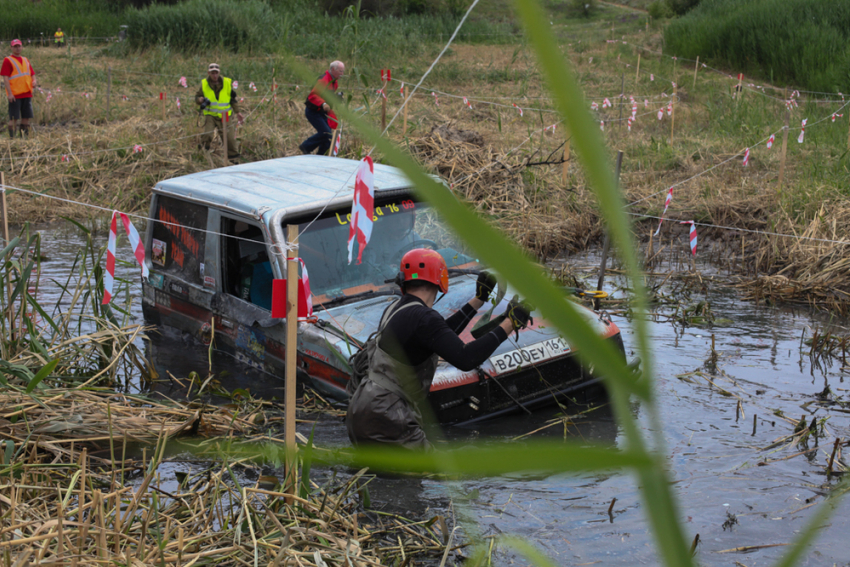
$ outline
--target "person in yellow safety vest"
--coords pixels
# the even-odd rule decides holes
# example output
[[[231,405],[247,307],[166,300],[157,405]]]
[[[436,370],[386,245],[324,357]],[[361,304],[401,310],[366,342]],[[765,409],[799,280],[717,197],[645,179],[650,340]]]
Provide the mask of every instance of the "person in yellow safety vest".
[[[35,71],[27,58],[22,56],[22,41],[14,38],[11,42],[12,55],[5,57],[0,68],[0,75],[3,79],[5,91],[9,106],[9,122],[8,126],[10,138],[15,138],[17,121],[20,118],[20,129],[23,135],[29,135],[29,120],[34,117],[32,105],[33,88],[37,86]]]
[[[200,89],[196,92],[195,99],[205,117],[204,130],[199,147],[209,150],[215,131],[219,130],[219,136],[223,133],[222,118],[225,114],[230,118],[235,113],[237,121],[228,121],[227,130],[228,158],[233,161],[241,156],[237,148],[234,133],[237,125],[242,123],[244,119],[243,115],[239,112],[237,94],[232,85],[232,79],[221,76],[220,67],[217,63],[211,63],[208,68],[208,77],[202,81]]]
[[[58,28],[54,35],[54,39],[56,47],[60,47],[64,46],[65,39],[64,38],[64,34],[61,29],[61,28],[62,27]]]

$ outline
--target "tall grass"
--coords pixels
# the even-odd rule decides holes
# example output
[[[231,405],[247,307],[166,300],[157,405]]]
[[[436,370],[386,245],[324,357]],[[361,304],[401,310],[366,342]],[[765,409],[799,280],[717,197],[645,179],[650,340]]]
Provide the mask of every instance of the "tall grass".
[[[215,48],[241,52],[263,53],[284,51],[312,58],[369,58],[417,54],[431,44],[447,40],[459,20],[450,13],[408,15],[402,18],[390,17],[372,17],[353,6],[336,16],[330,16],[320,10],[317,4],[304,0],[292,0],[272,4],[259,0],[191,0],[172,6],[155,4],[140,10],[131,9],[126,14],[130,43],[133,48],[144,49],[164,44],[173,49],[194,52]],[[513,24],[480,20],[465,27],[458,40],[473,42],[514,42],[516,29]]]
[[[698,7],[682,19],[672,22],[666,29],[664,35],[667,52],[674,55],[715,61],[746,73],[811,90],[833,92],[850,90],[850,3],[843,0],[704,0]]]
[[[114,4],[106,0],[43,0],[39,2],[8,0],[0,0],[0,38],[4,39],[21,38],[35,41],[43,38],[52,42],[54,33],[59,26],[67,36],[82,36],[103,37],[116,36],[122,23],[120,13],[114,9]]]

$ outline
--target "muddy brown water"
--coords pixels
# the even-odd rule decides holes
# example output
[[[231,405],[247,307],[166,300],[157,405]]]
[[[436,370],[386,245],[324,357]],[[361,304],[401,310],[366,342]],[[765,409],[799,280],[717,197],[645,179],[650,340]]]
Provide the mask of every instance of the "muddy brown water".
[[[732,290],[710,287],[706,293],[692,294],[687,303],[708,300],[715,316],[728,321],[710,328],[687,326],[664,319],[649,323],[656,369],[656,386],[670,468],[683,526],[689,539],[699,533],[698,561],[707,565],[769,565],[776,562],[839,480],[826,478],[825,468],[835,437],[850,438],[850,385],[840,360],[812,360],[800,336],[830,326],[835,334],[850,335],[850,322],[805,309],[768,307],[742,301]],[[457,520],[461,513],[473,520],[482,535],[514,534],[533,542],[558,565],[659,564],[635,478],[617,472],[573,475],[524,474],[461,481],[453,485],[430,479],[376,478],[371,484],[372,506],[418,518],[441,513]],[[160,372],[185,377],[191,370],[207,375],[207,348],[176,331],[166,329],[144,348]],[[845,498],[806,554],[800,565],[850,565],[850,500]],[[41,305],[58,295],[50,277],[63,282],[82,240],[73,232],[63,229],[44,229]],[[467,428],[446,428],[447,437],[460,442],[508,439],[539,428],[560,415],[557,407],[526,415],[517,415]],[[226,388],[249,387],[254,394],[282,396],[281,381],[241,367],[227,355],[215,354],[212,366]],[[569,439],[621,446],[625,440],[607,407],[574,418],[565,433]],[[794,445],[765,449],[777,439],[793,432],[793,426],[776,413],[796,419],[826,418],[827,434],[816,451],[779,461],[806,448]],[[348,446],[344,424],[337,418],[320,418],[316,425],[316,444]],[[119,243],[120,275],[138,281],[127,242]],[[525,565],[530,563],[510,550],[495,547],[493,565]],[[628,347],[634,344],[630,321],[615,316]],[[141,323],[140,285],[133,285],[133,317]],[[644,428],[648,427],[644,407],[635,402],[631,409]],[[535,435],[563,438],[565,430],[560,424]],[[715,339],[716,369],[707,368],[713,334]],[[169,469],[186,470],[186,461],[163,466],[163,478]],[[826,403],[818,397],[828,385],[831,393]],[[697,375],[679,377],[700,370],[716,385]],[[129,388],[139,389],[138,378],[131,377]],[[726,551],[747,546],[756,548],[747,552]],[[583,408],[572,406],[567,413],[576,414]],[[737,415],[739,397],[744,416]],[[658,311],[669,316],[669,307]],[[610,517],[607,511],[616,497]]]

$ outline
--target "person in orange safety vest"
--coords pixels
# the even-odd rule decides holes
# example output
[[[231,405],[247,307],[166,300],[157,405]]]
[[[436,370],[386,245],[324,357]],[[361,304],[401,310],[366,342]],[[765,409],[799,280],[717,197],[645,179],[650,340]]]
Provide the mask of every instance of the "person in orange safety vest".
[[[9,119],[8,129],[10,137],[15,138],[17,122],[20,119],[20,130],[23,136],[29,135],[29,120],[34,117],[32,105],[33,88],[37,87],[35,71],[27,58],[22,56],[22,43],[20,39],[13,39],[11,43],[12,55],[5,57],[0,68],[0,76],[2,76],[9,107]]]

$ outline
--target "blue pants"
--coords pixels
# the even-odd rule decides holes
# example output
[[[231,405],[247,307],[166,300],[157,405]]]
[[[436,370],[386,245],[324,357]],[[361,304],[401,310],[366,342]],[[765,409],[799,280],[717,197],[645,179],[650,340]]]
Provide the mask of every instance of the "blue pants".
[[[330,148],[332,137],[332,130],[329,125],[325,114],[307,107],[305,110],[305,116],[310,124],[316,129],[317,133],[310,137],[301,144],[300,148],[305,153],[312,153],[318,147],[318,155],[326,155]]]

